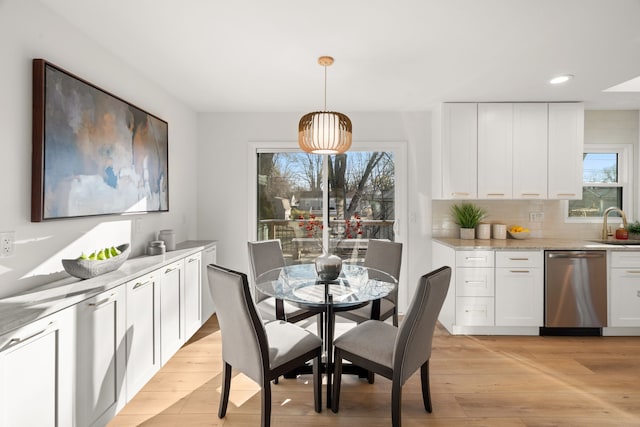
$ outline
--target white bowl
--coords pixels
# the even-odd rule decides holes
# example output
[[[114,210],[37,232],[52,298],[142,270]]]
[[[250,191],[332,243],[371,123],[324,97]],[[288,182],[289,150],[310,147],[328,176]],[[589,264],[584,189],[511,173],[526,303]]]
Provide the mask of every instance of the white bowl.
[[[526,239],[529,237],[530,233],[531,232],[513,232],[508,230],[509,235],[513,238],[516,239]]]
[[[65,271],[72,276],[83,279],[87,279],[116,270],[127,260],[130,252],[130,246],[129,243],[118,246],[117,249],[121,252],[119,255],[103,260],[73,259],[63,259],[62,262]]]

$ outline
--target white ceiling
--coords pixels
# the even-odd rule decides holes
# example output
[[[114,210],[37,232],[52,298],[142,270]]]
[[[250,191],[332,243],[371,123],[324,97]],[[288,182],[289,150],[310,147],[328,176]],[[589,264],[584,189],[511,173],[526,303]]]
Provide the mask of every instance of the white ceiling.
[[[192,0],[40,0],[78,27],[81,31],[199,112],[294,112],[323,109],[324,69],[316,63],[319,55],[335,56],[335,64],[328,68],[327,108],[347,113],[374,111],[420,111],[444,101],[585,101],[587,109],[640,109],[640,92],[602,92],[640,75],[640,0]],[[551,76],[566,73],[574,74],[576,78],[561,87],[546,83]]]

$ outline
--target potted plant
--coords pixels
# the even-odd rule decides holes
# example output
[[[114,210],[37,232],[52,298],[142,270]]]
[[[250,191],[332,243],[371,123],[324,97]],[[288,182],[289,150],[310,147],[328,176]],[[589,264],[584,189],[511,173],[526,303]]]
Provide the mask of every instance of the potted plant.
[[[460,204],[455,204],[451,206],[451,214],[453,217],[456,224],[460,226],[460,239],[475,239],[475,228],[486,215],[486,211],[482,208],[472,203],[462,203]]]
[[[636,222],[631,222],[627,224],[627,229],[629,233],[629,239],[638,240],[640,240],[640,222],[638,221],[634,221]]]

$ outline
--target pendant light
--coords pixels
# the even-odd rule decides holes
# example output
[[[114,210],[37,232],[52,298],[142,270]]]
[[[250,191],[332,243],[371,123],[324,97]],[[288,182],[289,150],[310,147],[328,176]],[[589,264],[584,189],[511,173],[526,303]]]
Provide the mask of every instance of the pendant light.
[[[301,118],[299,124],[299,145],[302,150],[309,153],[320,154],[338,154],[346,152],[351,147],[352,137],[352,124],[350,119],[344,114],[338,112],[326,111],[326,91],[327,67],[333,65],[334,59],[329,56],[322,56],[318,59],[318,63],[324,67],[325,74],[324,95],[324,111],[319,111],[308,113]]]

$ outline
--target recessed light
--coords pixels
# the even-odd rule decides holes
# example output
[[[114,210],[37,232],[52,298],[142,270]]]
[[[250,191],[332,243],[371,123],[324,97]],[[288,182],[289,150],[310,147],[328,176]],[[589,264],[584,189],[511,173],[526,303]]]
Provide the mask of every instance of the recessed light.
[[[561,84],[566,82],[572,79],[574,76],[570,74],[563,74],[565,75],[560,75],[552,78],[549,82],[551,84]]]

